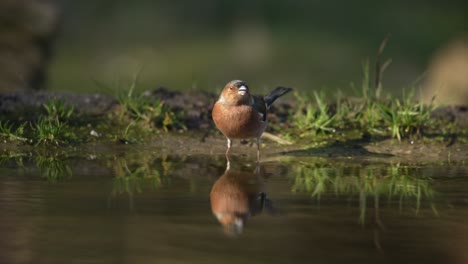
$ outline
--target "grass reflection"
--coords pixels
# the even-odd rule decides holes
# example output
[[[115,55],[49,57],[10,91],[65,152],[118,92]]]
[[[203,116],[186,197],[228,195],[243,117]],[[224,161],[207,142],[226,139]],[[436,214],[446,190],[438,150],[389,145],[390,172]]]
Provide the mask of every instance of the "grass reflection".
[[[10,151],[0,155],[0,165],[3,167],[8,167],[17,168],[17,172],[21,175],[28,175],[37,170],[40,177],[45,179],[50,182],[56,182],[72,178],[73,173],[72,169],[68,163],[68,155],[61,153],[46,153],[42,152],[28,153]]]
[[[46,178],[50,182],[55,182],[66,179],[71,178],[73,174],[71,167],[67,164],[65,158],[57,155],[48,155],[42,156],[40,155],[35,158],[36,165],[40,172],[42,178]]]
[[[419,177],[418,168],[395,165],[378,166],[354,165],[331,167],[329,163],[304,163],[296,169],[293,180],[292,190],[295,192],[302,192],[309,193],[319,201],[324,195],[346,196],[352,199],[357,197],[359,202],[360,216],[360,221],[364,223],[369,199],[374,200],[374,207],[378,210],[380,197],[386,197],[389,204],[397,203],[401,211],[405,204],[413,205],[416,213],[419,213],[421,206],[423,200],[427,201],[435,214],[438,214],[432,202],[435,193],[431,186],[431,178]]]
[[[28,160],[29,155],[25,153],[18,153],[10,151],[0,155],[0,166],[4,167],[8,167],[13,166],[20,169],[24,169],[25,167],[24,163],[27,158]]]
[[[140,193],[147,189],[156,189],[169,182],[169,173],[173,168],[173,163],[168,157],[164,156],[130,152],[122,155],[103,155],[97,156],[93,154],[77,154],[70,151],[58,151],[54,148],[47,152],[42,149],[29,152],[24,152],[6,151],[0,155],[0,167],[15,168],[18,175],[29,175],[38,176],[45,179],[50,182],[57,182],[71,179],[74,174],[79,167],[85,166],[95,166],[102,169],[104,174],[112,176],[112,193],[116,195],[124,193]]]
[[[119,204],[122,197],[128,202],[129,209],[131,212],[135,211],[135,194],[140,194],[145,192],[157,190],[170,183],[171,179],[170,175],[170,171],[172,167],[172,163],[168,157],[163,155],[140,154],[131,155],[115,156],[107,161],[108,167],[113,168],[114,174],[112,181],[112,190],[108,202],[108,207],[114,207],[114,204]]]
[[[165,171],[160,167],[164,167],[164,160],[159,167],[155,160],[151,159],[143,159],[138,162],[124,159],[126,158],[121,158],[114,161],[112,165],[115,171],[115,176],[113,182],[113,194],[116,195],[125,193],[129,194],[140,193],[146,188],[157,189],[165,183],[169,182],[169,177],[166,177]]]

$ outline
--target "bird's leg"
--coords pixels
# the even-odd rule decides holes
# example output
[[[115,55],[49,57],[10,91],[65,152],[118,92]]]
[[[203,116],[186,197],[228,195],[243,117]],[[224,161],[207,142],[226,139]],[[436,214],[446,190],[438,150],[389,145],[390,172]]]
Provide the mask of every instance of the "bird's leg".
[[[227,138],[227,149],[225,154],[227,159],[229,160],[228,157],[229,152],[232,145],[232,143],[231,139]]]
[[[260,177],[261,175],[261,170],[259,162],[258,164],[257,162],[256,167],[254,173],[257,177]]]
[[[256,141],[257,145],[257,163],[261,162],[260,161],[260,156],[261,140],[259,136]]]

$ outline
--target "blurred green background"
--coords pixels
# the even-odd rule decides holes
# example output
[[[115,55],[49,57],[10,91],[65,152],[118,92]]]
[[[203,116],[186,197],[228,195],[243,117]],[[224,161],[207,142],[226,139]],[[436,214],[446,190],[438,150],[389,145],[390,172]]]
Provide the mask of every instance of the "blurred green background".
[[[274,0],[252,1],[241,0],[237,1],[222,0],[182,1],[145,0],[135,1],[113,0],[86,1],[60,0],[62,22],[49,72],[48,89],[87,92],[111,92],[115,89],[127,89],[133,77],[139,73],[138,82],[139,89],[146,90],[164,86],[174,90],[196,89],[216,92],[231,79],[241,79],[247,81],[255,92],[264,92],[277,85],[289,86],[304,91],[323,89],[330,93],[339,90],[349,93],[351,81],[360,85],[362,77],[362,61],[370,59],[372,71],[378,47],[388,33],[392,34],[383,58],[391,58],[392,62],[384,76],[384,89],[395,92],[415,81],[425,72],[434,53],[451,40],[467,32],[467,19],[468,1],[335,1],[278,1]]]

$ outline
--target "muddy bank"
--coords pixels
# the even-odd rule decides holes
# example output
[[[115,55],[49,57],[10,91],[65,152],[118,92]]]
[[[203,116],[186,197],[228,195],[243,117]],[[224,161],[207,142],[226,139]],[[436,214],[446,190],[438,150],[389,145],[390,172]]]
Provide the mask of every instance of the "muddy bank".
[[[468,159],[468,147],[466,143],[466,134],[461,135],[438,135],[433,137],[429,135],[422,138],[406,139],[400,142],[393,139],[363,136],[358,138],[332,140],[318,144],[313,144],[305,140],[297,140],[293,145],[282,145],[268,139],[264,139],[263,153],[265,158],[273,158],[293,156],[312,156],[332,158],[363,158],[400,159],[411,161],[448,161],[452,160],[463,161]],[[195,92],[174,92],[164,88],[160,88],[142,93],[145,98],[161,101],[179,115],[188,130],[184,131],[174,131],[157,135],[150,139],[144,145],[162,153],[181,154],[198,154],[223,155],[225,148],[225,141],[223,137],[215,128],[211,119],[211,109],[217,97],[215,93]],[[103,117],[118,110],[119,104],[115,97],[101,94],[77,94],[65,92],[51,92],[39,91],[29,93],[19,92],[0,95],[0,114],[4,117],[16,118],[25,115],[29,115],[43,111],[43,104],[54,98],[58,98],[73,106],[76,113],[89,117]],[[461,106],[447,106],[439,108],[433,112],[433,118],[441,119],[461,127],[468,127],[468,108]],[[289,97],[278,101],[273,107],[269,118],[274,123],[281,123],[286,121],[287,117],[296,105],[293,99]],[[80,149],[89,150],[95,149],[113,151],[118,143],[100,143],[94,139],[84,144],[80,145]],[[241,143],[236,140],[232,154],[246,156],[255,155],[255,147],[250,143]],[[33,151],[36,146],[4,141],[0,145],[5,153],[17,150]],[[138,144],[133,147],[144,147]]]
[[[321,159],[366,162],[371,160],[386,163],[400,163],[407,164],[464,162],[468,161],[468,144],[460,141],[451,142],[442,140],[405,140],[400,142],[396,139],[336,141],[313,146],[300,142],[289,145],[282,145],[264,138],[262,146],[262,162],[274,161],[285,162],[292,160],[303,160],[308,163],[310,158]],[[74,146],[39,146],[6,142],[0,142],[0,157],[16,157],[51,156],[66,159],[72,158],[93,159],[111,155],[128,155],[125,153],[151,153],[158,156],[212,156],[220,162],[225,162],[226,141],[220,133],[214,130],[209,130],[208,133],[200,130],[193,130],[180,133],[168,133],[157,135],[146,141],[135,144],[122,144],[96,141],[83,144],[78,147]],[[231,161],[254,162],[256,158],[256,146],[253,140],[249,142],[234,140],[231,152]]]
[[[0,114],[15,117],[43,111],[43,105],[52,99],[60,99],[73,106],[76,113],[89,116],[102,116],[116,111],[119,107],[117,99],[112,96],[101,94],[81,94],[66,92],[58,92],[34,91],[32,92],[13,92],[0,94]],[[162,87],[157,89],[144,92],[141,95],[148,100],[161,101],[166,105],[170,107],[172,111],[178,114],[185,125],[188,129],[201,129],[212,128],[211,109],[218,96],[218,94],[202,92],[175,92]],[[293,108],[294,102],[290,99],[286,99],[275,103],[270,112],[270,119],[285,118],[288,114],[288,110]]]
[[[13,92],[0,94],[0,114],[5,114],[14,116],[29,113],[35,113],[43,110],[43,105],[52,99],[62,99],[68,104],[73,106],[76,112],[80,114],[95,116],[104,115],[116,110],[118,107],[118,102],[114,96],[99,94],[81,94],[66,92],[30,91],[32,92]],[[157,89],[144,92],[143,96],[153,100],[160,100],[170,107],[174,112],[179,113],[183,121],[189,129],[200,129],[212,127],[211,110],[218,95],[213,93],[191,91],[182,93],[174,91],[162,87]],[[436,109],[433,113],[433,118],[443,119],[449,122],[453,122],[462,127],[468,127],[468,106],[443,106]],[[269,118],[275,120],[279,119],[284,120],[288,114],[288,112],[296,107],[296,103],[294,99],[285,97],[275,103],[271,109]]]

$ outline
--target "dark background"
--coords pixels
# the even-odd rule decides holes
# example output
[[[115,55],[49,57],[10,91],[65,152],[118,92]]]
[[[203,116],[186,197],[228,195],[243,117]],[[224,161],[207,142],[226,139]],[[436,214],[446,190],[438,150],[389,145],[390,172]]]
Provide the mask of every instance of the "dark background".
[[[50,67],[47,88],[53,90],[68,90],[84,92],[112,92],[119,89],[127,89],[133,77],[138,75],[138,89],[145,90],[163,86],[176,90],[194,89],[217,91],[229,80],[240,79],[247,81],[255,92],[264,92],[277,85],[291,86],[304,91],[322,89],[330,93],[340,90],[351,94],[350,83],[360,84],[362,80],[362,62],[369,59],[373,68],[378,47],[387,34],[392,33],[383,57],[393,59],[384,76],[384,90],[396,92],[410,85],[424,74],[436,51],[467,32],[467,19],[468,1],[335,1],[278,1],[274,0],[252,1],[205,0],[201,1],[155,0],[128,1],[117,0],[84,1],[62,0],[57,2],[60,8],[61,21]]]

